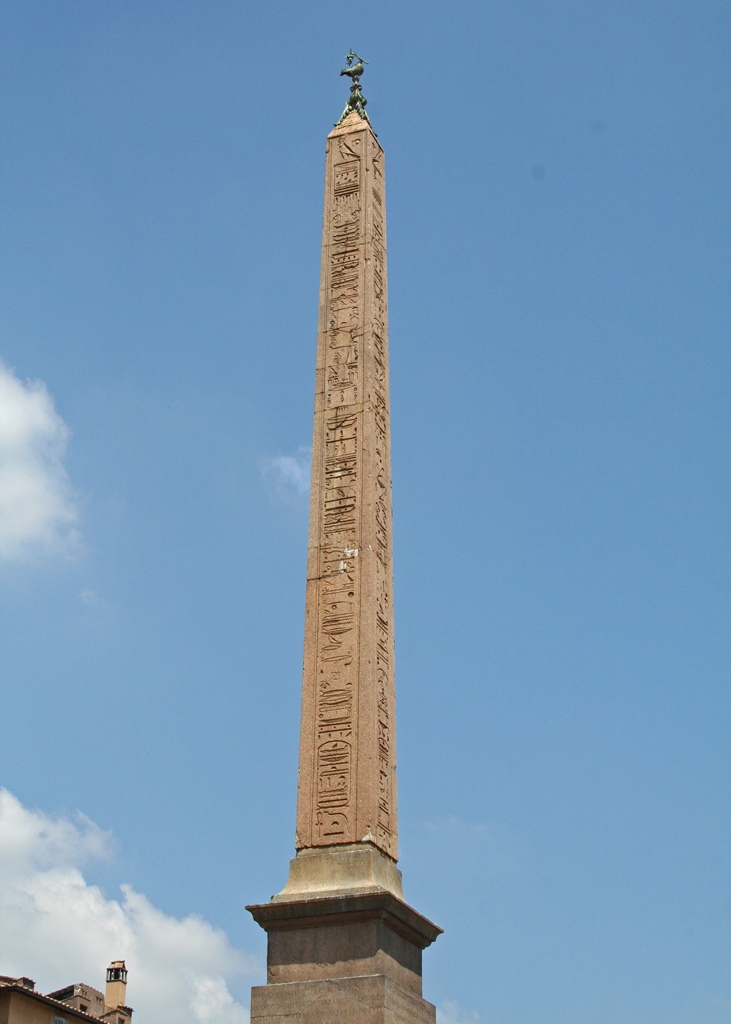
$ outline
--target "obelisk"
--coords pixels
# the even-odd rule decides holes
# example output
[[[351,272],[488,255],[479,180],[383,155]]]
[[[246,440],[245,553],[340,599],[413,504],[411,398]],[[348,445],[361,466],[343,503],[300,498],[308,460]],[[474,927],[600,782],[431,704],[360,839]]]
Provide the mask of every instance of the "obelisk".
[[[351,50],[343,72],[352,82],[344,113],[327,139],[323,236],[316,373],[296,847],[286,887],[267,904],[248,907],[268,935],[268,985],[252,989],[252,1022],[259,1024],[328,1024],[347,1020],[381,1024],[434,1024],[435,1010],[421,996],[421,952],[441,931],[404,902],[398,860],[395,742],[393,607],[384,158],[382,149],[371,126],[359,82],[365,63]]]

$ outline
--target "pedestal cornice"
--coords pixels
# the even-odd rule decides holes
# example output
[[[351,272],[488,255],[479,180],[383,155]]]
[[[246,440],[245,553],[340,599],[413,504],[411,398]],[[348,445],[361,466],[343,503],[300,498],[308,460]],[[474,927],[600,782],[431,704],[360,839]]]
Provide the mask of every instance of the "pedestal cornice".
[[[258,924],[268,932],[284,929],[288,930],[352,924],[377,920],[382,922],[408,942],[422,950],[434,942],[443,930],[391,892],[383,890],[374,892],[354,893],[349,891],[305,899],[284,900],[246,907]]]

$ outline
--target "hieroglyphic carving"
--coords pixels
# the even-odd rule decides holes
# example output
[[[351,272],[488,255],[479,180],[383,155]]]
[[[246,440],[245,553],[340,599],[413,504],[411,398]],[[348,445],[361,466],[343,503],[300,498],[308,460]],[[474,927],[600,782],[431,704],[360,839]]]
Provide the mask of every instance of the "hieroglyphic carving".
[[[354,412],[345,412],[340,409],[327,414],[325,425],[325,485],[323,490],[322,541],[337,535],[354,537],[357,496],[358,430],[358,415]]]
[[[359,400],[360,339],[362,335],[361,290],[361,140],[346,137],[337,140],[332,171],[332,207],[326,244],[329,252],[327,338],[325,365],[324,461],[320,519],[320,542],[323,556],[319,608],[316,703],[317,739],[315,758],[315,841],[342,842],[354,838],[353,793],[353,746],[357,741],[354,712],[357,689],[357,648],[359,632],[356,614],[358,485],[359,469],[359,414],[351,409]]]
[[[328,160],[320,337],[318,363],[322,396],[315,419],[318,493],[313,496],[313,540],[317,553],[308,594],[308,628],[305,691],[315,721],[303,724],[303,747],[300,790],[310,796],[298,806],[298,846],[339,844],[369,840],[396,858],[392,603],[385,226],[382,151],[369,128],[331,133]]]
[[[327,388],[326,404],[331,407],[352,405],[359,400],[358,382],[360,309],[361,219],[361,178],[360,139],[338,139],[337,148],[340,159],[333,167],[333,207],[329,245],[330,256],[329,311],[329,346],[326,384]]]
[[[390,852],[392,837],[392,741],[391,737],[392,701],[391,615],[389,590],[385,575],[380,572],[376,617],[377,632],[376,649],[376,666],[378,693],[377,714],[378,758],[378,839]]]
[[[394,771],[392,741],[393,699],[393,644],[391,588],[391,539],[387,354],[386,347],[386,320],[387,314],[385,288],[386,268],[382,152],[374,139],[371,143],[372,194],[371,215],[371,246],[373,303],[371,328],[373,363],[371,380],[372,392],[372,411],[375,437],[373,474],[375,483],[374,499],[376,571],[376,660],[377,682],[378,800],[377,841],[388,852],[392,852],[395,844],[395,821],[393,817],[393,787]]]
[[[356,689],[358,624],[356,620],[355,593],[357,566],[354,547],[357,500],[358,418],[355,413],[339,410],[325,414],[324,485],[322,491],[321,538],[324,572],[320,579],[318,670],[315,711],[317,724],[315,823],[317,837],[322,841],[344,841],[353,825],[351,811],[353,782],[354,696]]]

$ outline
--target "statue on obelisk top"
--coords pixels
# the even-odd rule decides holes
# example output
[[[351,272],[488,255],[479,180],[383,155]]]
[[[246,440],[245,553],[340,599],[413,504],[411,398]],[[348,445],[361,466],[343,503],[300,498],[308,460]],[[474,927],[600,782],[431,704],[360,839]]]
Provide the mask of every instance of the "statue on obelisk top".
[[[341,123],[351,111],[356,112],[363,119],[370,123],[368,115],[364,109],[368,102],[363,95],[360,86],[360,77],[364,71],[364,66],[367,62],[352,49],[346,56],[346,68],[341,70],[340,75],[350,77],[352,81],[351,92],[342,115],[336,125]]]
[[[339,1024],[344,1020],[369,1024],[435,1024],[435,1008],[422,998],[421,953],[442,931],[404,902],[398,858],[395,739],[393,610],[384,153],[368,120],[359,82],[364,62],[351,50],[342,73],[353,80],[344,114],[327,138],[307,572],[296,847],[285,888],[267,903],[248,908],[268,934],[267,985],[252,989],[251,1024]]]

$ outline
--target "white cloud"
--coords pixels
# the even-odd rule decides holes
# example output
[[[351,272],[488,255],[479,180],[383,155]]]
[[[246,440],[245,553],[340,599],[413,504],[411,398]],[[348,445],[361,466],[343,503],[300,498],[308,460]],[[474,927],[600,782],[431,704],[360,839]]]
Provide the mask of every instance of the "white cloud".
[[[447,1000],[437,1007],[437,1024],[478,1024],[479,1020],[479,1016],[476,1011],[463,1009],[459,1004],[453,1001]]]
[[[281,455],[268,458],[262,461],[261,467],[264,479],[272,494],[280,500],[287,501],[309,494],[312,451],[311,447],[300,447],[294,455]]]
[[[121,888],[121,899],[111,899],[85,879],[80,868],[86,862],[110,856],[113,838],[80,814],[75,822],[26,809],[10,792],[0,789],[0,973],[8,975],[27,975],[37,979],[39,991],[49,991],[79,981],[103,989],[104,970],[112,959],[126,959],[129,970],[129,1000],[140,1019],[165,1024],[175,1024],[184,1019],[196,1024],[247,1024],[249,1011],[233,998],[228,985],[262,973],[262,965],[254,958],[232,947],[224,933],[198,916],[175,919],[153,906],[146,897],[125,884]]]
[[[55,410],[52,398],[42,381],[21,381],[10,369],[0,362],[0,561],[23,561],[42,555],[72,555],[79,545],[77,505],[68,475],[63,464],[69,436],[68,428]]]

